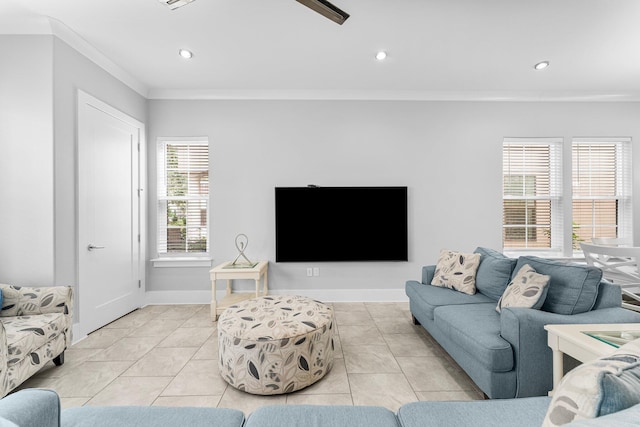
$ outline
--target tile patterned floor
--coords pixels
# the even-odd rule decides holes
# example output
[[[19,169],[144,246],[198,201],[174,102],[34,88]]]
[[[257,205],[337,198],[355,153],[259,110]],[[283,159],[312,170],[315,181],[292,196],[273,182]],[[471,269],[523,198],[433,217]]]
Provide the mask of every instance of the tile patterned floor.
[[[216,323],[211,323],[209,305],[176,305],[148,306],[133,312],[93,333],[67,350],[63,367],[55,367],[51,362],[19,388],[40,387],[55,389],[61,397],[63,407],[90,405],[143,405],[224,407],[238,409],[248,414],[260,406],[275,404],[381,405],[395,411],[403,404],[419,400],[465,400],[482,399],[482,394],[468,377],[421,327],[412,325],[407,303],[333,303],[337,326],[335,363],[331,372],[323,379],[310,387],[288,395],[272,396],[254,396],[234,389],[220,378],[217,365],[217,336]]]

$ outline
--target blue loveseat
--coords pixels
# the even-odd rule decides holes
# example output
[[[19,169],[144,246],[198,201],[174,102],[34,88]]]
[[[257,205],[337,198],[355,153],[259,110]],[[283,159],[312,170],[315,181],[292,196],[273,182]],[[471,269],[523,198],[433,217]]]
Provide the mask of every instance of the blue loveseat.
[[[547,397],[463,402],[414,402],[402,406],[397,413],[381,407],[367,406],[313,406],[305,405],[263,406],[245,418],[243,412],[232,409],[216,408],[127,406],[123,407],[96,407],[88,406],[61,410],[58,396],[54,391],[39,389],[24,389],[0,400],[0,427],[177,427],[293,427],[340,427],[344,426],[373,427],[540,427],[552,398]],[[623,427],[640,425],[640,404],[619,412],[589,420],[574,421],[566,427]]]
[[[476,274],[476,294],[470,295],[446,288],[431,285],[436,265],[422,267],[422,281],[406,281],[406,288],[414,323],[422,325],[464,370],[482,391],[490,398],[503,398],[545,396],[552,388],[552,354],[547,342],[546,324],[607,323],[640,323],[640,314],[621,308],[621,288],[602,280],[602,271],[591,266],[551,260],[530,256],[513,259],[491,249],[479,247],[474,251],[482,256]],[[500,314],[495,309],[497,302],[512,278],[527,263],[539,273],[550,276],[546,298],[540,310],[525,308],[503,308]]]

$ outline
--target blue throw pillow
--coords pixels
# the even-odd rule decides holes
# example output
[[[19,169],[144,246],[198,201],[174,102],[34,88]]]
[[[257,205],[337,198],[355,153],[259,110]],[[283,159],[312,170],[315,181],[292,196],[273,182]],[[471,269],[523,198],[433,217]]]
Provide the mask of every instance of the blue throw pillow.
[[[503,294],[507,286],[511,280],[511,276],[517,260],[506,256],[499,252],[489,248],[477,247],[474,252],[481,255],[480,264],[476,273],[476,289],[481,293],[491,298],[497,302]]]
[[[602,277],[602,271],[595,267],[552,260],[531,256],[521,256],[518,260],[514,271],[517,272],[524,264],[529,264],[538,273],[550,276],[547,295],[542,307],[543,311],[566,315],[577,314],[590,311],[593,307],[597,298],[598,290]]]

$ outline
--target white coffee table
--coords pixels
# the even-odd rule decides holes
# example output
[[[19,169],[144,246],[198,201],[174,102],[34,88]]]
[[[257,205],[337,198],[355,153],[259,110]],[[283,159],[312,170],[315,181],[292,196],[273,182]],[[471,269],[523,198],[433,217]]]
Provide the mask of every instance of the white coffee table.
[[[551,324],[544,327],[548,332],[548,346],[553,350],[553,389],[557,387],[564,374],[563,357],[564,353],[583,363],[613,353],[617,348],[586,334],[585,332],[600,332],[609,331],[613,332],[628,331],[640,331],[640,323],[633,323],[631,324],[571,324],[555,325]]]

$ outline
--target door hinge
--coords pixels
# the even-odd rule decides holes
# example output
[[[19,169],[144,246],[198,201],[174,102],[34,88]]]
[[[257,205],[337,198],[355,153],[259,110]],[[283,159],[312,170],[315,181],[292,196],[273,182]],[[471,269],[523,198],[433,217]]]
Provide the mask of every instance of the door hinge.
[[[138,280],[138,287],[141,288],[141,280]]]
[[[141,236],[142,235],[138,234],[138,241],[140,244],[141,240]]]
[[[137,146],[137,151],[140,152],[140,143],[138,143]]]

